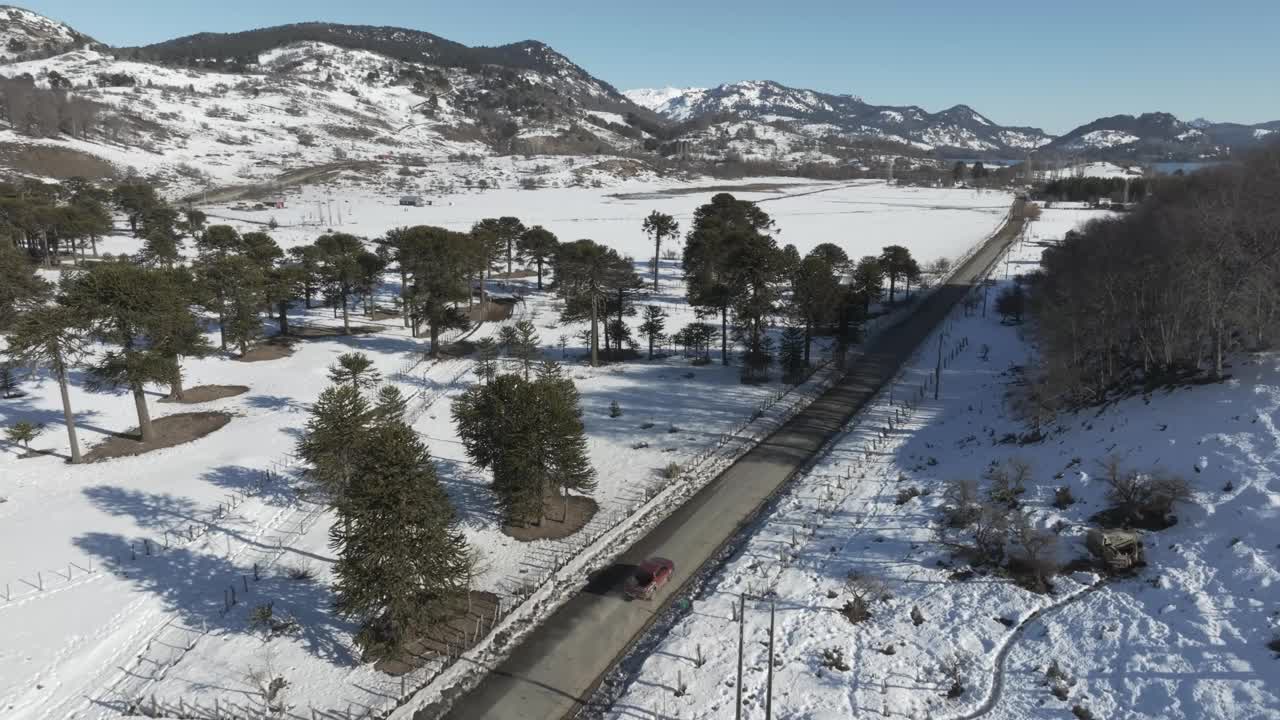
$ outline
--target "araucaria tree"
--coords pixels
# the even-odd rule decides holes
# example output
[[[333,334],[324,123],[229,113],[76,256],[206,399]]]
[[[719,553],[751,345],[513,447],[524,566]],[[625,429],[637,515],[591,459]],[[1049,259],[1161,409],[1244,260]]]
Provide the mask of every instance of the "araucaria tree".
[[[526,231],[525,225],[517,218],[506,216],[499,218],[495,221],[496,235],[505,255],[507,279],[510,279],[513,269],[513,262],[517,255],[517,243]]]
[[[471,266],[476,275],[482,304],[488,305],[487,279],[504,251],[504,243],[502,237],[502,227],[498,219],[488,218],[474,224],[469,234],[472,241],[471,253],[473,258]]]
[[[422,324],[426,323],[430,338],[430,356],[435,359],[440,357],[439,336],[442,331],[466,328],[469,323],[468,316],[457,305],[470,296],[468,278],[472,270],[474,256],[471,236],[435,227],[418,226],[400,230],[398,241],[401,245],[400,261],[407,283],[404,296],[414,337],[418,336]]]
[[[21,306],[25,303],[39,298],[48,291],[48,284],[37,275],[28,254],[7,242],[0,242],[0,285],[0,330],[8,327],[16,317]]]
[[[353,235],[342,233],[334,233],[321,236],[315,244],[318,249],[319,271],[321,277],[341,306],[344,333],[350,334],[349,301],[352,295],[361,288],[367,277],[365,270],[367,263],[361,263],[364,255],[374,255],[364,248],[362,241]]]
[[[737,269],[737,290],[733,299],[734,336],[736,341],[743,346],[743,367],[742,378],[744,382],[762,382],[767,380],[769,367],[773,359],[773,342],[767,333],[770,318],[777,310],[778,293],[777,282],[781,274],[780,263],[782,257],[772,237],[757,232],[741,237],[729,260]]]
[[[168,271],[148,269],[124,260],[115,260],[95,264],[64,279],[59,301],[88,326],[94,338],[112,347],[90,366],[88,387],[92,390],[121,387],[127,388],[134,398],[142,440],[147,443],[155,439],[144,390],[148,383],[171,383],[175,376],[173,355],[166,343],[169,333],[195,324],[186,289],[176,287]]]
[[[447,494],[441,486],[428,450],[396,409],[372,412],[363,427],[344,441],[351,447],[347,458],[352,474],[336,506],[337,520],[330,529],[330,544],[339,557],[334,567],[335,611],[361,623],[355,639],[367,658],[398,655],[404,645],[451,615],[468,588],[468,547]]]
[[[721,321],[722,364],[729,365],[728,336],[729,312],[737,306],[747,312],[748,336],[763,337],[757,332],[764,318],[755,314],[767,310],[772,301],[764,287],[765,275],[776,271],[781,263],[778,251],[772,237],[767,234],[774,224],[771,218],[754,203],[735,199],[732,195],[722,193],[713,197],[711,202],[698,208],[684,249],[682,265],[686,276],[690,303],[706,315],[719,314]],[[765,261],[765,266],[752,268],[746,265],[757,260]]]
[[[834,245],[824,244],[814,249],[800,262],[791,274],[791,314],[803,324],[802,368],[810,365],[810,347],[815,326],[826,325],[838,317],[842,309],[845,293],[838,279],[847,271],[848,259],[842,250]],[[793,372],[794,368],[786,368]]]
[[[789,326],[784,329],[779,347],[779,363],[783,371],[784,379],[793,380],[799,378],[808,364],[805,358],[805,351],[808,345],[805,329],[798,326]]]
[[[890,304],[894,303],[898,281],[902,280],[908,284],[919,277],[920,271],[918,264],[912,257],[909,250],[903,246],[891,245],[883,248],[879,261],[881,269],[890,281]]]
[[[329,369],[329,380],[336,385],[349,385],[358,392],[370,390],[376,387],[381,380],[380,374],[373,365],[372,361],[364,353],[354,352],[341,355],[335,364],[331,365]]]
[[[620,256],[615,250],[586,239],[561,245],[554,259],[555,289],[565,302],[562,320],[569,323],[589,318],[591,365],[599,366],[600,321],[606,316],[610,299],[620,292],[625,298],[625,288],[635,288],[636,278],[631,260]]]
[[[85,332],[74,314],[64,306],[36,303],[20,314],[6,337],[6,353],[16,365],[35,369],[46,368],[58,384],[68,437],[72,464],[81,461],[74,414],[71,407],[68,387],[70,370],[86,353]]]
[[[654,210],[645,220],[643,224],[644,231],[654,243],[655,251],[653,262],[653,289],[655,293],[659,288],[659,271],[661,256],[661,247],[664,240],[668,238],[675,238],[679,232],[679,225],[673,216]]]
[[[646,337],[648,342],[648,359],[653,360],[655,344],[663,339],[667,314],[662,308],[654,305],[649,305],[644,308],[643,315],[643,323],[639,326],[640,333]]]
[[[556,254],[559,244],[557,237],[550,231],[540,226],[535,226],[525,231],[520,237],[518,243],[519,257],[526,262],[533,262],[537,269],[537,288],[540,292],[543,288],[544,266],[550,263]]]
[[[570,491],[586,495],[595,489],[595,474],[587,458],[585,434],[576,388],[554,363],[543,363],[536,379],[529,381],[518,375],[500,375],[487,384],[473,386],[454,402],[452,413],[468,455],[477,466],[491,469],[494,476],[494,490],[509,524],[541,524],[551,500],[559,497],[567,504]]]

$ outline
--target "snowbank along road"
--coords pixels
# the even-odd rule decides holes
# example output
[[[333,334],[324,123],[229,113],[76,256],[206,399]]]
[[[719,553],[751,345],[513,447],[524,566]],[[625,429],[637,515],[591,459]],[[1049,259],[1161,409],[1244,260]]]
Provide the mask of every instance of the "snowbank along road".
[[[878,392],[970,287],[985,275],[1022,230],[1021,208],[1016,204],[1004,226],[956,271],[946,286],[940,288],[896,326],[886,330],[854,361],[843,380],[737,462],[626,551],[532,633],[473,690],[456,701],[446,717],[453,720],[560,720],[582,708],[601,678],[705,563],[712,562],[720,550],[788,479],[814,457],[854,414]],[[676,565],[675,579],[650,602],[626,600],[621,583],[644,560],[655,555],[673,559]],[[414,720],[434,720],[433,710],[417,712]]]

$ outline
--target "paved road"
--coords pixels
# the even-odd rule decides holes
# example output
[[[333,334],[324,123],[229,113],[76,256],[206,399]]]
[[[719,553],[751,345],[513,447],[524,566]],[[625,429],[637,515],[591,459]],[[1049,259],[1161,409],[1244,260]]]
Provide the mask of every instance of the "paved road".
[[[453,720],[560,720],[580,709],[604,675],[682,586],[668,586],[653,602],[627,602],[619,591],[622,579],[643,559],[656,555],[676,560],[676,582],[684,583],[748,522],[761,506],[840,429],[887,382],[969,288],[996,261],[1021,230],[1021,220],[1013,220],[956,272],[952,282],[937,291],[897,326],[889,329],[852,365],[847,377],[729,468],[624,553],[612,567],[602,572],[531,634],[473,690],[460,698],[446,717]],[[424,710],[414,720],[431,720]]]

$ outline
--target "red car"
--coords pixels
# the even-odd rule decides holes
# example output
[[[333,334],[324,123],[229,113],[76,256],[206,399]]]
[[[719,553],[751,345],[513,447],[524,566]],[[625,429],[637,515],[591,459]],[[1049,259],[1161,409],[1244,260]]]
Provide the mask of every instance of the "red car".
[[[663,558],[655,557],[647,560],[639,566],[633,574],[628,577],[624,585],[624,591],[629,598],[651,600],[656,591],[668,582],[674,573],[674,563],[670,560]]]

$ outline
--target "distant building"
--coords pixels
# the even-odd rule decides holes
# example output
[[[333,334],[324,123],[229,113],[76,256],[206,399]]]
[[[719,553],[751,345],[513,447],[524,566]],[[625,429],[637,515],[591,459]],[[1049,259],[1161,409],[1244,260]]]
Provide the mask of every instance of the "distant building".
[[[424,202],[421,196],[411,195],[407,195],[400,198],[400,206],[409,206],[420,207],[424,205]]]

